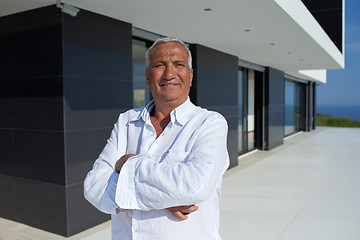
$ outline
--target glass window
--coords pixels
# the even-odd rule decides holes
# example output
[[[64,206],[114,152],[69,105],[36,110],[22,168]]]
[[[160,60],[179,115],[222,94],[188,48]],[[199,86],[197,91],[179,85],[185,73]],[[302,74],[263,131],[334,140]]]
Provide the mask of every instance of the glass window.
[[[147,86],[145,72],[146,68],[145,61],[145,54],[148,48],[146,42],[141,40],[133,39],[132,42],[132,47],[133,69],[133,97],[134,95],[133,104],[134,108],[141,108],[145,106],[151,99],[151,94],[149,89]]]
[[[300,131],[305,129],[304,122],[305,117],[304,110],[305,103],[304,100],[305,88],[305,84],[298,82],[296,84],[296,108],[295,112],[296,116],[296,131]]]
[[[249,151],[255,148],[254,142],[255,134],[255,74],[254,70],[248,68],[247,73],[247,121],[246,125],[247,137],[247,150]]]
[[[243,120],[242,122],[243,116],[243,75],[243,71],[239,71],[238,74],[238,151],[239,153],[242,152],[243,148]]]
[[[284,134],[285,136],[293,133],[296,131],[295,126],[295,118],[296,120],[295,111],[296,106],[295,101],[295,82],[285,80],[285,127]]]

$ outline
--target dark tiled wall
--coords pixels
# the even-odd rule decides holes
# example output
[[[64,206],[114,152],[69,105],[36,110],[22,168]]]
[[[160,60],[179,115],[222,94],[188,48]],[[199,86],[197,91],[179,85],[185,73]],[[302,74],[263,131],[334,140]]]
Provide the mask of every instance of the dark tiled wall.
[[[64,121],[66,157],[67,185],[82,185],[84,178],[104,146],[112,128],[120,113],[132,107],[132,34],[131,25],[93,13],[81,10],[76,18],[67,15],[63,15],[63,33],[64,45],[63,50],[64,114]]]
[[[91,168],[93,163],[104,147],[119,114],[132,107],[132,29],[130,24],[125,23],[93,13],[81,10],[76,18],[67,15],[63,15],[63,78],[64,100],[64,119],[66,172],[68,212],[68,234],[71,235],[108,220],[109,216],[101,214],[83,198],[83,181],[87,173]]]
[[[266,144],[265,149],[270,150],[282,144],[283,144],[284,132],[284,126],[285,92],[285,80],[283,72],[272,68],[267,68],[265,74],[265,138]]]
[[[190,46],[193,57],[194,78],[190,93],[191,100],[196,104],[202,107],[219,112],[226,118],[229,127],[228,138],[228,148],[230,159],[230,167],[236,166],[238,162],[238,80],[238,61],[237,57],[200,45],[196,44]]]
[[[61,13],[54,8],[47,8],[46,11],[39,9],[7,16],[0,18],[0,50],[1,54],[0,63],[0,117],[0,137],[1,141],[0,170],[0,183],[2,191],[0,201],[0,216],[17,221],[40,227],[47,230],[66,233],[65,176],[64,153],[63,114],[63,91],[61,74],[62,70],[61,19]],[[51,213],[51,218],[43,218]]]
[[[0,165],[0,183],[2,191],[0,202],[0,216],[34,226],[49,231],[66,236],[74,234],[109,219],[106,215],[100,213],[83,198],[83,181],[87,173],[104,146],[112,128],[120,113],[132,107],[132,90],[131,25],[109,18],[81,10],[75,18],[61,13],[60,9],[53,6],[49,6],[0,18],[0,50],[1,54],[0,83],[0,142],[1,146]]]
[[[1,164],[6,163],[6,167],[1,170],[1,174],[34,180],[63,184],[65,183],[64,172],[64,166],[48,164],[47,158],[52,156],[61,157],[61,149],[51,149],[50,143],[64,145],[61,132],[63,128],[62,97],[62,80],[60,75],[62,67],[61,60],[61,15],[52,8],[47,11],[35,10],[28,12],[11,15],[0,18],[0,49],[1,55],[0,82],[1,86],[0,105],[1,116],[0,125],[1,135],[6,147],[6,156],[1,160]],[[51,173],[55,168],[57,173],[53,175]],[[47,173],[39,174],[46,169]]]

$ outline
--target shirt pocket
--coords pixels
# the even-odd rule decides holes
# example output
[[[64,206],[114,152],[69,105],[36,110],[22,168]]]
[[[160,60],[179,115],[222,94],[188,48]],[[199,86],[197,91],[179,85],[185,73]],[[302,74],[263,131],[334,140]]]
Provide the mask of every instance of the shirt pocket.
[[[190,152],[187,152],[175,149],[169,149],[163,156],[162,162],[170,164],[175,163],[180,163],[185,162],[186,159]]]

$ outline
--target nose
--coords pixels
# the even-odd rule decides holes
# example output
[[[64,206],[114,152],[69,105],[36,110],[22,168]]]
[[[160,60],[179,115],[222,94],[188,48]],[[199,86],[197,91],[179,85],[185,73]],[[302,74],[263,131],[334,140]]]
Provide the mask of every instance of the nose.
[[[170,80],[174,79],[176,75],[176,71],[175,67],[171,64],[167,64],[169,65],[166,65],[163,75],[164,78],[168,80]]]

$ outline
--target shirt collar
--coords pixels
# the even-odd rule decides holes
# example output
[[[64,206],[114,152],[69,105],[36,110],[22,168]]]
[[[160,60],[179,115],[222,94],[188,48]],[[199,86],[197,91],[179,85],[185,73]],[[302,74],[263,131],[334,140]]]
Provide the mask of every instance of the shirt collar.
[[[176,108],[170,113],[171,121],[175,121],[182,125],[184,125],[190,116],[195,106],[190,100],[189,96],[186,101],[182,104]],[[142,110],[136,119],[133,119],[136,121],[140,119],[140,118],[145,122],[150,118],[150,114],[153,109],[155,105],[153,100],[151,100]]]
[[[182,125],[184,125],[187,121],[191,115],[195,108],[195,105],[191,102],[189,96],[186,101],[182,104],[173,110],[170,114],[172,121],[174,120],[175,121]]]
[[[140,114],[138,118],[139,120],[140,116],[145,123],[150,117],[150,114],[155,105],[154,102],[154,100],[151,100],[143,109]]]

